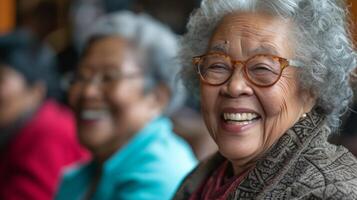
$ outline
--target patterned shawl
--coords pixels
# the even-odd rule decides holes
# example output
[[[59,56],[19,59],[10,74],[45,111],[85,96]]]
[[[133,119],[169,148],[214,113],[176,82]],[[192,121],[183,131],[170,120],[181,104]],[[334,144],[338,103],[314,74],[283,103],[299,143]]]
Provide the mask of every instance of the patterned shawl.
[[[346,199],[357,200],[357,161],[355,157],[343,147],[338,147],[327,142],[330,131],[325,124],[325,119],[313,111],[297,123],[284,134],[261,159],[257,161],[256,166],[228,198],[229,199],[249,200],[256,199],[332,199]],[[218,153],[207,160],[201,162],[199,166],[188,175],[178,190],[174,198],[176,200],[187,200],[191,195],[211,174],[226,159]]]

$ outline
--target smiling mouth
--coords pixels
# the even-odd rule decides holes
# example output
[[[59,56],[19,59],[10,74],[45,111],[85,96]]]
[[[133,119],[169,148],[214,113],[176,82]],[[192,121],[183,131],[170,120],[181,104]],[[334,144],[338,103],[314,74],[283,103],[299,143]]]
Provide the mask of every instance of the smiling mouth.
[[[250,112],[246,113],[224,113],[222,114],[222,118],[224,121],[225,122],[229,124],[244,125],[250,124],[260,119],[260,117],[258,114],[254,113],[249,113]]]
[[[102,109],[98,110],[84,109],[86,110],[82,110],[79,114],[80,119],[83,120],[88,120],[92,121],[95,120],[99,120],[103,118],[104,117],[108,116],[110,114],[109,109]]]

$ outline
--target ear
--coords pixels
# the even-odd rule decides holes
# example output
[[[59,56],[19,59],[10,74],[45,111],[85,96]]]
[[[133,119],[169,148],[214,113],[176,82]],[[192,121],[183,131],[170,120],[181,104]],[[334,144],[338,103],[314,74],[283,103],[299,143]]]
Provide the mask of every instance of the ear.
[[[311,111],[315,105],[316,103],[316,98],[314,94],[311,90],[305,90],[303,93],[303,103],[304,101],[303,109],[303,113],[307,113]]]

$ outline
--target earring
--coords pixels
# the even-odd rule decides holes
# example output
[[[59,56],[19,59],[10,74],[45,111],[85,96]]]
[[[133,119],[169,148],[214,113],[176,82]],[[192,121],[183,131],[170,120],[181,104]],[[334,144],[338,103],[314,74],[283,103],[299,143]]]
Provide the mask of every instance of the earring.
[[[308,117],[307,116],[307,114],[305,112],[303,115],[302,113],[302,118]]]

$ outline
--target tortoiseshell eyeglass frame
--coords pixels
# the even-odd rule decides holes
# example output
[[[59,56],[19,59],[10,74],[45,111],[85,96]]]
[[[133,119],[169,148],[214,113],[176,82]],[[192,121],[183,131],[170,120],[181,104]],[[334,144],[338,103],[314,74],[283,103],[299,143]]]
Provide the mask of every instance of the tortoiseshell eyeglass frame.
[[[203,58],[207,56],[213,56],[211,55],[221,56],[227,59],[231,62],[231,66],[234,67],[238,64],[242,64],[245,78],[251,83],[259,87],[268,87],[272,86],[276,83],[278,82],[282,75],[283,70],[287,67],[290,66],[289,61],[288,59],[273,55],[265,54],[259,54],[255,55],[244,61],[234,60],[233,60],[227,55],[223,53],[215,52],[214,53],[210,53],[199,56],[195,56],[192,61],[197,73],[198,73],[202,82],[209,85],[213,86],[217,86],[225,84],[232,76],[234,72],[234,69],[228,78],[220,83],[213,84],[205,80],[201,73],[201,71],[199,65]],[[277,78],[273,83],[269,84],[266,85],[257,83],[249,77],[247,70],[246,63],[259,56],[266,56],[278,61],[280,64],[281,69],[279,74]]]

